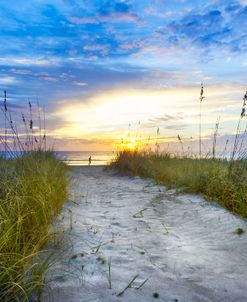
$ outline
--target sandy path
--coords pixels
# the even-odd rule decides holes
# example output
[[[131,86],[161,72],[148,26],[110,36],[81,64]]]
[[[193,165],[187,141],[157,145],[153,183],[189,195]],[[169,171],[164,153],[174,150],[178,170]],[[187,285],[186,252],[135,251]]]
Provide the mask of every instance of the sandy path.
[[[235,232],[238,227],[247,228],[246,222],[211,203],[205,202],[202,198],[189,195],[176,195],[174,191],[166,191],[164,187],[155,185],[151,180],[115,176],[105,172],[99,167],[76,167],[72,174],[74,180],[71,189],[73,200],[77,203],[68,203],[65,208],[58,223],[59,227],[63,226],[66,231],[65,238],[57,257],[57,264],[50,274],[48,283],[55,302],[70,302],[96,301],[100,302],[121,301],[135,302],[156,301],[247,301],[247,233],[238,236]],[[117,296],[135,276],[137,276],[131,287],[127,289],[120,297]],[[109,289],[109,263],[110,261],[112,289]],[[153,297],[154,292],[159,294],[158,298]],[[44,297],[43,301],[48,301],[48,297]],[[141,286],[146,279],[145,285]]]

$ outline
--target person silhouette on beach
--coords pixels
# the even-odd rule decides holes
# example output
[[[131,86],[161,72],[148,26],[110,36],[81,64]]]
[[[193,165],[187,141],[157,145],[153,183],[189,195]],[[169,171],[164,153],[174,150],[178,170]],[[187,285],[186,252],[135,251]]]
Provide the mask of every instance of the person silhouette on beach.
[[[89,159],[89,163],[87,164],[91,165],[92,159],[90,155]]]

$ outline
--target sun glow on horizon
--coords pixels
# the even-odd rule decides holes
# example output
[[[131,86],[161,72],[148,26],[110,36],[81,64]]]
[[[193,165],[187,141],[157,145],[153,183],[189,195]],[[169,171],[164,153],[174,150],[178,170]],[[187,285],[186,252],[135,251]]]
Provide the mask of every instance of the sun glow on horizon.
[[[126,151],[132,151],[139,150],[141,147],[141,143],[140,139],[131,137],[123,139],[120,140],[122,141],[117,144],[116,145],[117,149],[120,149],[121,151],[125,150]]]
[[[51,134],[59,139],[69,139],[83,143],[83,141],[91,142],[97,144],[99,149],[103,148],[102,145],[110,145],[118,148],[121,144],[119,141],[125,136],[125,147],[132,150],[145,144],[145,140],[150,136],[155,138],[158,126],[165,141],[172,141],[176,140],[178,134],[184,138],[193,136],[193,138],[197,137],[199,88],[195,86],[192,87],[176,87],[164,89],[148,90],[121,89],[105,91],[86,99],[81,99],[61,100],[58,106],[54,112],[50,114],[50,118],[63,121],[60,127],[54,130]],[[206,87],[206,98],[203,105],[203,117],[202,122],[204,134],[206,136],[210,135],[215,124],[216,117],[221,114],[221,123],[227,126],[238,116],[230,110],[236,102],[236,92],[241,93],[240,85],[225,85],[221,87],[215,86]],[[128,128],[131,124],[131,134]],[[142,137],[142,142],[140,142],[140,134]],[[230,133],[230,128],[226,130]]]

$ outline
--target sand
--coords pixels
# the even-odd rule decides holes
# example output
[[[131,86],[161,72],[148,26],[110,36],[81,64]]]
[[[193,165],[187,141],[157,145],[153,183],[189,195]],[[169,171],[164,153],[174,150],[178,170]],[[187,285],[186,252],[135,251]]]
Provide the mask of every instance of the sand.
[[[155,185],[152,180],[145,180],[135,177],[120,176],[113,173],[103,172],[101,167],[76,167],[71,174],[72,180],[71,189],[71,201],[66,204],[61,215],[56,223],[55,228],[64,229],[63,239],[57,251],[56,262],[51,268],[47,277],[47,284],[42,301],[71,302],[98,301],[102,302],[121,301],[136,302],[159,301],[203,302],[214,301],[247,301],[247,234],[237,235],[235,230],[241,227],[247,231],[247,223],[214,203],[205,201],[202,197],[188,194],[179,194],[174,190],[168,190],[163,186]]]

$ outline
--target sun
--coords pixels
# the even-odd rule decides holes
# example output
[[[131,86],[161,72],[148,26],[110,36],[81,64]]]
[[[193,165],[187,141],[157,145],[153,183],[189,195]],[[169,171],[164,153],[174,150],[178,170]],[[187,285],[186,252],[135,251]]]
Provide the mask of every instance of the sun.
[[[140,147],[140,141],[138,139],[134,138],[125,138],[127,139],[122,139],[121,141],[120,148],[121,150],[134,151],[139,149]]]

